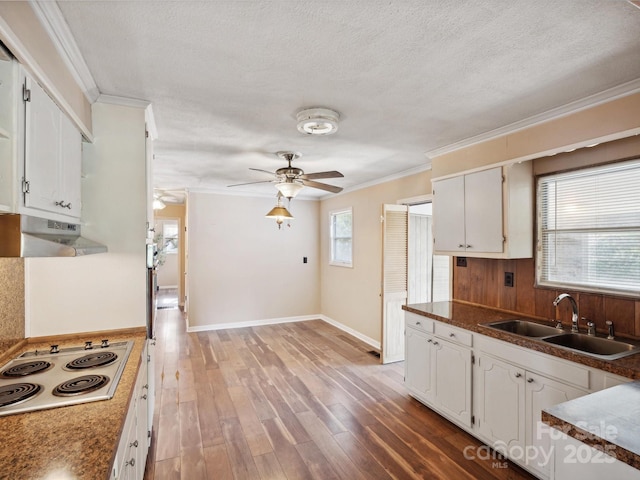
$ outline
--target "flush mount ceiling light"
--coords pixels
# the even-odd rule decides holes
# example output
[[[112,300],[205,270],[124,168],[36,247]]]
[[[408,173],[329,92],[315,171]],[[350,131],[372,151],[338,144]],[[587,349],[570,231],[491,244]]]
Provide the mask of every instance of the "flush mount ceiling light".
[[[338,112],[327,108],[316,107],[300,110],[296,116],[298,121],[297,126],[298,130],[302,133],[312,135],[329,135],[335,133],[338,129],[338,123],[340,116]]]

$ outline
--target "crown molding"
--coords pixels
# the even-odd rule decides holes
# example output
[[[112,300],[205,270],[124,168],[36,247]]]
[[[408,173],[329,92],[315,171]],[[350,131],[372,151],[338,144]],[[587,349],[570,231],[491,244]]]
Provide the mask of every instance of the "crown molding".
[[[90,103],[94,103],[100,94],[99,90],[62,13],[56,2],[50,1],[46,1],[30,0],[31,7],[49,36],[53,44],[63,60],[68,69]]]
[[[426,159],[425,164],[415,167],[367,182],[345,188],[342,192],[335,194],[331,194],[320,197],[320,200],[324,200],[356,191],[409,176],[431,170],[432,163],[430,159]]]
[[[510,134],[563,117],[630,95],[640,92],[640,79],[636,79],[631,81],[584,98],[513,123],[460,141],[449,145],[426,152],[425,156],[430,159],[464,148]]]
[[[5,45],[21,65],[47,92],[58,105],[71,119],[88,142],[93,142],[93,135],[68,102],[45,71],[33,57],[15,33],[0,15],[0,37],[3,38]]]

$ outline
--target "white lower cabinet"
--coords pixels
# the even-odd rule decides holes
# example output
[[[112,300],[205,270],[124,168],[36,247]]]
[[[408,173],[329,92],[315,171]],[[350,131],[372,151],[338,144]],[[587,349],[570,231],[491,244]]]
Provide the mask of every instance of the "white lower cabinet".
[[[476,424],[479,433],[494,447],[501,446],[508,451],[518,448],[523,448],[525,441],[525,370],[490,356],[480,354],[477,360],[478,369],[474,385],[477,391],[475,408]]]
[[[446,340],[437,334],[427,333],[422,329],[414,327],[411,323],[407,321],[406,336],[405,384],[415,398],[459,424],[471,428],[471,411],[472,353],[469,347]],[[449,335],[454,332],[447,331]]]
[[[550,407],[588,394],[589,392],[541,375],[528,372],[526,379],[526,406],[525,410],[527,430],[526,435],[526,443],[529,453],[525,463],[546,478],[550,476],[552,446],[549,433],[551,428],[541,421],[542,410]]]
[[[148,419],[148,413],[150,397],[150,392],[148,380],[148,364],[150,359],[146,345],[145,345],[139,370],[121,438],[119,443],[112,473],[111,480],[143,480],[149,445],[149,435],[150,429]]]
[[[527,370],[500,359],[481,353],[478,358],[476,418],[478,431],[492,447],[509,458],[532,469],[541,477],[548,478],[550,473],[551,455],[551,447],[549,435],[549,427],[541,422],[541,413],[543,409],[587,394],[588,392],[557,380]]]
[[[554,478],[554,462],[552,429],[541,421],[542,410],[629,380],[600,370],[479,334],[419,315],[405,311],[406,335],[405,385],[412,396],[542,479]],[[556,470],[555,478],[578,478],[558,475]],[[567,469],[566,464],[558,467],[556,458],[556,469]]]

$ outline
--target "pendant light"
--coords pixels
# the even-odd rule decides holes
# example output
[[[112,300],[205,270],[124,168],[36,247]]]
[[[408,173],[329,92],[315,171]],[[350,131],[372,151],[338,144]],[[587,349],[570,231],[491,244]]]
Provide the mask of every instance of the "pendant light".
[[[289,220],[294,218],[287,209],[283,206],[282,201],[283,195],[279,192],[277,196],[277,201],[276,206],[269,211],[265,216],[267,218],[275,218],[279,229],[280,229],[285,219]]]

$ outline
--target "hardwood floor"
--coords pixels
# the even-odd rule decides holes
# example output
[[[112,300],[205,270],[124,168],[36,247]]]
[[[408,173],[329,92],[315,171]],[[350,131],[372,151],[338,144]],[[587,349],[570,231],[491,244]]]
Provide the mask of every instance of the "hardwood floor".
[[[534,478],[513,464],[496,459],[466,459],[464,452],[473,453],[481,443],[409,396],[403,386],[403,363],[381,366],[369,346],[321,320],[186,334],[181,310],[167,309],[158,311],[156,358],[156,409],[154,417],[154,433],[145,479],[348,479],[526,479]]]

